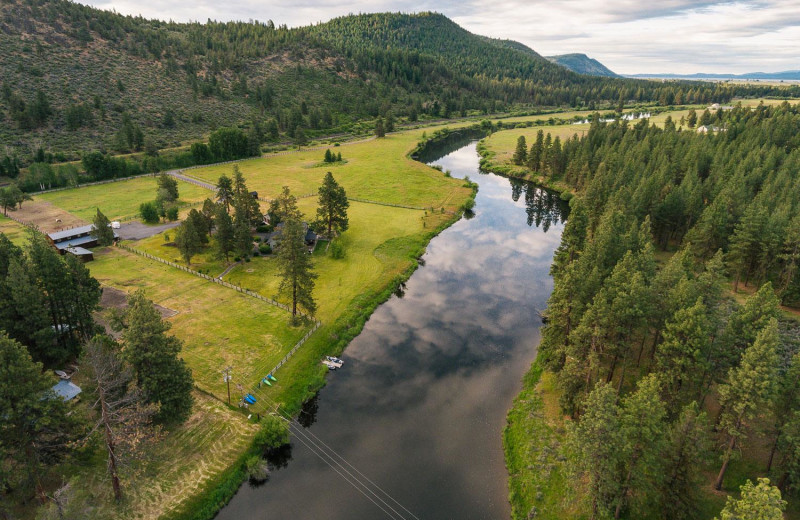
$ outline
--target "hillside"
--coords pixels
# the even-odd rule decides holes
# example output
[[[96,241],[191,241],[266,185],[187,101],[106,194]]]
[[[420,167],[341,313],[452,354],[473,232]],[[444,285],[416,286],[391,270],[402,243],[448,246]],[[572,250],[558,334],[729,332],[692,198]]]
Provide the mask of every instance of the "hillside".
[[[39,160],[73,158],[80,152],[96,149],[123,153],[145,149],[154,150],[198,140],[220,126],[243,125],[252,129],[261,141],[293,139],[300,133],[307,136],[354,131],[354,123],[389,113],[411,120],[503,111],[515,106],[556,107],[590,107],[617,104],[620,98],[630,102],[686,103],[725,100],[736,94],[763,94],[770,89],[690,83],[663,85],[639,80],[599,78],[575,74],[551,63],[521,44],[473,35],[438,13],[352,15],[314,26],[292,29],[269,22],[188,23],[182,24],[121,15],[62,0],[6,0],[0,6],[0,79],[0,141],[7,146],[0,154],[18,158],[25,166],[40,148]]]
[[[612,77],[616,78],[621,77],[596,60],[587,56],[587,55],[579,53],[568,54],[545,57],[551,62],[560,65],[576,73],[595,76]]]

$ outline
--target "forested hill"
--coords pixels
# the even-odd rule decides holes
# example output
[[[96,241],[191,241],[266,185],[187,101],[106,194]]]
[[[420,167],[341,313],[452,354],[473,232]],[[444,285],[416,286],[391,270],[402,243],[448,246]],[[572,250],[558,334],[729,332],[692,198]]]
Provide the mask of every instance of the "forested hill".
[[[548,56],[547,59],[552,62],[562,66],[572,71],[577,73],[597,76],[612,77],[620,77],[600,62],[584,54],[576,53],[568,54],[553,56]]]
[[[310,27],[291,29],[268,22],[191,23],[181,24],[121,15],[62,0],[4,0],[0,5],[0,78],[0,141],[9,147],[3,151],[27,163],[37,150],[71,153],[94,149],[124,152],[146,148],[156,149],[202,138],[214,128],[239,124],[254,129],[261,140],[351,131],[353,122],[391,114],[410,119],[502,111],[516,105],[546,107],[606,105],[623,101],[671,103],[722,101],[736,94],[764,95],[772,89],[692,83],[662,84],[638,80],[597,78],[578,75],[550,63],[521,44],[472,35],[441,15],[426,13],[415,15],[389,14],[348,16]]]

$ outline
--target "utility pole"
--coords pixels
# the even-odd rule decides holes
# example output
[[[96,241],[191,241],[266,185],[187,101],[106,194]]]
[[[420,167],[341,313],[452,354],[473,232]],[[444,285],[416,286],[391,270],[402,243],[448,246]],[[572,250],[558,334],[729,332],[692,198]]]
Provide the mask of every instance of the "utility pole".
[[[232,368],[232,366],[227,366],[222,372],[224,376],[224,380],[227,384],[228,403],[230,406],[231,402],[230,387],[230,383],[232,378],[231,374]]]

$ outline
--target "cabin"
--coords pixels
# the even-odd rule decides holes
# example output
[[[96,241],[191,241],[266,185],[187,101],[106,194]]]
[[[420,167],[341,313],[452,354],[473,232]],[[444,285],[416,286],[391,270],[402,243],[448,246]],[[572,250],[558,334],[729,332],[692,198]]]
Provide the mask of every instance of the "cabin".
[[[67,402],[73,399],[79,395],[82,391],[82,389],[73,383],[66,380],[62,380],[52,387],[53,392],[58,396],[62,398],[63,401]]]
[[[93,260],[93,254],[87,249],[97,246],[97,239],[91,235],[94,225],[88,225],[51,233],[47,234],[48,241],[62,254],[70,253],[78,257],[85,262]],[[118,240],[119,236],[114,230],[114,241]]]
[[[274,252],[279,245],[281,235],[283,227],[283,223],[278,223],[274,231],[266,239],[266,241]],[[303,226],[305,231],[304,240],[310,251],[312,251],[315,246],[318,239],[317,235],[309,226],[306,222],[303,222]]]

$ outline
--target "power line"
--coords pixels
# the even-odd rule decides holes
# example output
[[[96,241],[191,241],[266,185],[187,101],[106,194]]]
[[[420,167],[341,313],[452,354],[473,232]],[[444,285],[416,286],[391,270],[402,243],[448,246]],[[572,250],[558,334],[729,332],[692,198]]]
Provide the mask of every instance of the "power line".
[[[416,520],[420,519],[410,511],[381,487],[370,479],[349,462],[341,455],[331,448],[309,430],[305,430],[298,422],[280,410],[279,405],[264,395],[265,400],[269,401],[273,404],[278,415],[289,423],[296,426],[295,432],[296,438],[333,469],[349,483],[368,498],[386,513],[389,514],[386,510],[369,497],[358,485],[362,486],[396,515],[402,519],[406,518],[382,498],[371,488],[354,475],[331,455],[331,453],[335,455],[384,495]],[[321,454],[326,456],[343,471],[347,474],[349,478],[339,471],[327,460]],[[315,451],[309,444],[313,445],[319,452]],[[357,486],[353,481],[358,483]]]

